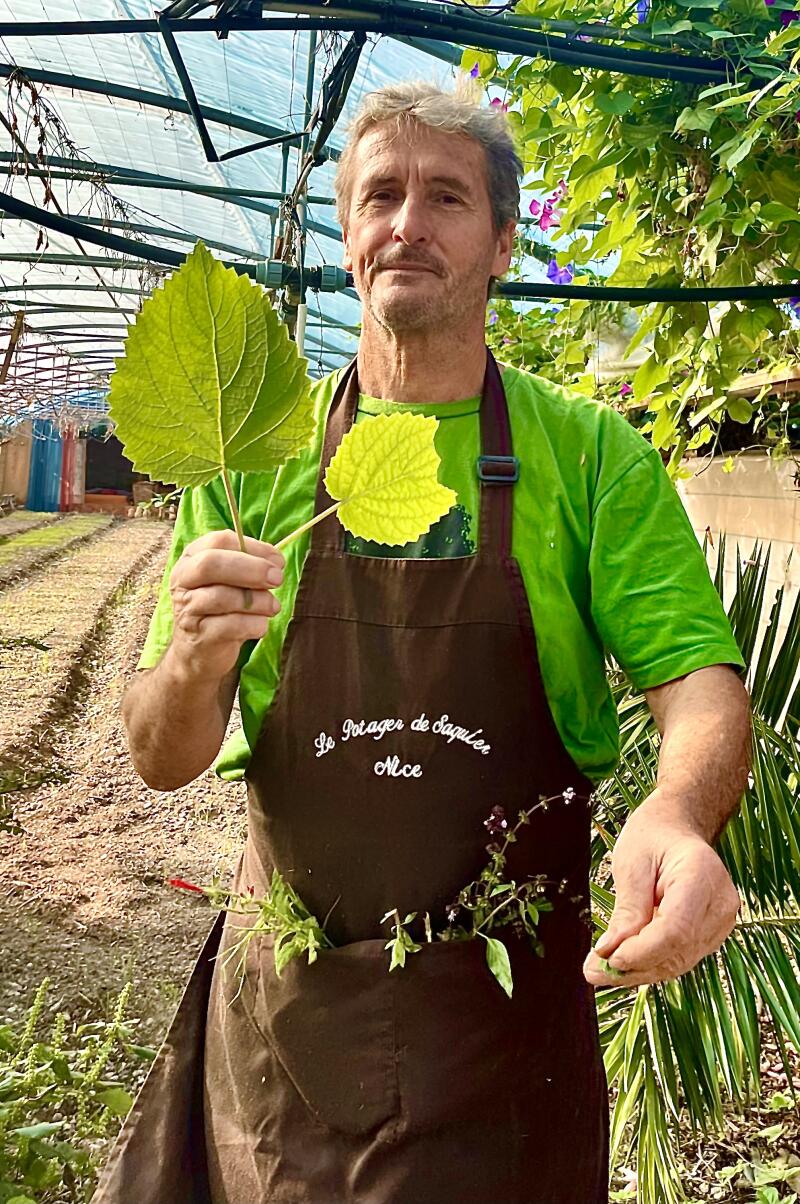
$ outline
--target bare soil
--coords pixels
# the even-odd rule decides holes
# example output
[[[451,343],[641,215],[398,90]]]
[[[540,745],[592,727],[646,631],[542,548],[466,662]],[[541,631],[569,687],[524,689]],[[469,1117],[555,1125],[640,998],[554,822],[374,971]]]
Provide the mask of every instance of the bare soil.
[[[169,528],[164,537],[105,615],[102,630],[82,659],[81,670],[56,725],[44,735],[55,779],[11,797],[23,834],[0,834],[0,930],[3,946],[3,972],[0,976],[0,1017],[11,1019],[26,1009],[38,984],[46,975],[52,979],[52,1006],[66,1009],[73,1017],[105,1015],[126,981],[133,981],[132,1009],[142,1022],[137,1031],[139,1042],[158,1044],[213,915],[207,905],[166,885],[172,875],[206,882],[216,870],[226,873],[236,860],[243,833],[243,786],[220,782],[210,770],[184,789],[165,794],[148,789],[133,769],[118,708],[127,678],[134,672],[162,576]]]

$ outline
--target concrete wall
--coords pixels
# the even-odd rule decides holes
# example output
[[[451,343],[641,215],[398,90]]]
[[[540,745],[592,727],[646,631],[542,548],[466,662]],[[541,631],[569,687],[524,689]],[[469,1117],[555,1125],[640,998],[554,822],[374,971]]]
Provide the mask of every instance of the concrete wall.
[[[792,460],[774,464],[765,454],[745,453],[734,459],[733,472],[723,473],[724,457],[712,460],[708,468],[687,480],[680,482],[678,487],[694,529],[702,542],[706,527],[710,528],[716,546],[721,531],[726,534],[726,568],[724,584],[724,599],[727,606],[734,588],[737,544],[744,560],[749,555],[756,541],[771,545],[768,583],[762,616],[762,632],[777,588],[784,584],[785,589],[777,642],[784,633],[800,587],[800,489],[794,479],[796,468]],[[697,469],[701,461],[687,461],[686,468]],[[716,561],[716,553],[712,552],[709,559],[713,571]]]
[[[0,442],[0,494],[15,494],[18,506],[24,506],[27,500],[32,443],[30,422],[24,422],[14,429],[14,434],[7,440]]]

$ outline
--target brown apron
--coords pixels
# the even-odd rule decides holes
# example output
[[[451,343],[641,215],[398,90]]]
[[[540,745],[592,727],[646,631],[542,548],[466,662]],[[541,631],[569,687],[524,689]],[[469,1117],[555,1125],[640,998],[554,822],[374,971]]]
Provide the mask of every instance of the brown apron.
[[[577,770],[555,727],[542,684],[528,599],[511,547],[513,460],[506,400],[498,367],[488,349],[481,418],[479,550],[474,556],[437,560],[360,557],[345,554],[342,529],[335,517],[315,526],[283,652],[279,685],[248,767],[248,840],[236,877],[237,889],[265,893],[274,866],[295,888],[338,947],[322,951],[313,965],[295,959],[276,977],[270,937],[250,941],[243,985],[208,962],[221,938],[217,924],[194,972],[172,1028],[105,1169],[94,1204],[594,1204],[608,1204],[608,1100],[592,989],[581,970],[589,946],[590,782]],[[484,940],[425,943],[420,916],[428,910],[435,932],[445,929],[448,906],[487,863],[485,818],[499,804],[511,823],[543,795],[559,800],[536,814],[509,851],[508,872],[518,880],[545,874],[555,909],[539,922],[545,956],[535,957],[528,936],[497,930],[509,950],[515,989],[510,1000],[487,969]],[[317,509],[331,504],[323,484],[324,469],[356,415],[358,387],[355,359],[344,373],[330,409],[318,486]],[[390,974],[386,911],[418,912],[412,930],[424,946]],[[219,946],[224,952],[240,933],[241,918],[227,917]]]

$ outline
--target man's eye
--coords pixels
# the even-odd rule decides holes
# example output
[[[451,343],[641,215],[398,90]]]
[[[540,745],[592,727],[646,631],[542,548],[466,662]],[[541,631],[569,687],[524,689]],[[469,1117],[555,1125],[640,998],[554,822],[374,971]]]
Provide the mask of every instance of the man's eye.
[[[441,198],[443,201],[450,202],[460,203],[460,198],[452,194],[443,194]]]

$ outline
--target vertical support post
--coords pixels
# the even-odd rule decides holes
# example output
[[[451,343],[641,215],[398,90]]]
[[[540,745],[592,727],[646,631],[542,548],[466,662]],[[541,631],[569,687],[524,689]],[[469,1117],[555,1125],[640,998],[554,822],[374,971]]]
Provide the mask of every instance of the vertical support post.
[[[0,385],[6,382],[14,351],[21,336],[23,331],[24,321],[24,311],[20,310],[16,316],[14,324],[10,334],[9,342],[0,371]]]
[[[307,182],[298,200],[298,210],[301,230],[300,241],[300,260],[301,286],[300,290],[295,333],[295,339],[298,351],[303,353],[307,312],[306,293],[303,275],[307,226]],[[317,31],[312,29],[309,33],[309,46],[306,84],[304,121],[307,128],[312,114],[315,66],[315,58]],[[302,165],[309,146],[309,136],[307,132],[301,140],[298,150],[298,170],[302,170]]]

